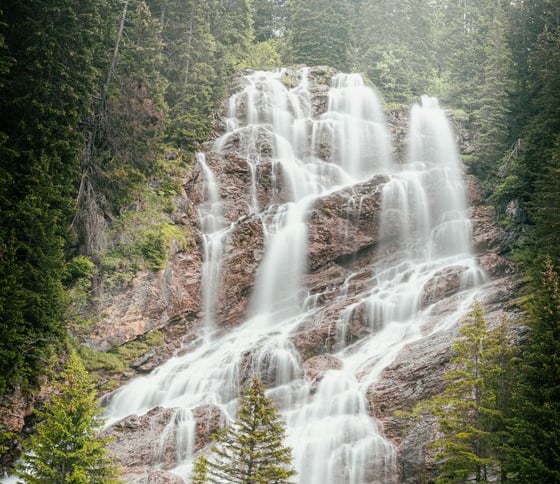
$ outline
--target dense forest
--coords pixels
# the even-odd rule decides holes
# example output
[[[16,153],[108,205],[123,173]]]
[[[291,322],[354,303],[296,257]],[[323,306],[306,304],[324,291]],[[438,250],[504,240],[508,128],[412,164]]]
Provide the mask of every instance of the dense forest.
[[[510,384],[506,415],[500,416],[498,446],[504,477],[513,476],[511,482],[559,482],[560,354],[560,4],[555,0],[129,0],[4,0],[0,10],[0,396],[19,388],[32,393],[47,368],[60,366],[59,355],[78,341],[81,323],[73,309],[78,286],[91,298],[100,297],[115,266],[116,251],[104,236],[145,196],[146,186],[166,174],[189,169],[198,146],[212,134],[214,113],[230,89],[235,75],[244,69],[270,69],[288,65],[327,65],[342,71],[363,72],[383,95],[387,110],[402,108],[425,93],[438,97],[455,115],[467,119],[474,134],[474,149],[464,160],[468,170],[481,180],[485,196],[495,207],[499,221],[510,235],[506,251],[522,266],[527,279],[522,294],[516,295],[526,313],[527,334],[508,362],[516,376]],[[139,257],[152,269],[161,268],[173,227],[160,219],[135,244],[123,257]],[[164,195],[177,189],[169,182],[153,204],[165,205]]]

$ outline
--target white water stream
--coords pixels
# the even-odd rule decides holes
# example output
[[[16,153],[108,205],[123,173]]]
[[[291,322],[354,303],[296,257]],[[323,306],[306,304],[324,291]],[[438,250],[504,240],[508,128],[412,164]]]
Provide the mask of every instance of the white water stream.
[[[422,301],[427,283],[447,271],[458,271],[463,289],[453,309],[427,331],[434,332],[456,323],[472,302],[483,276],[470,252],[471,231],[460,167],[451,129],[435,99],[427,98],[411,109],[408,161],[400,166],[392,163],[390,137],[377,96],[356,74],[340,74],[333,77],[326,114],[314,116],[307,71],[302,70],[296,88],[288,89],[281,81],[281,73],[255,73],[248,76],[246,87],[230,99],[226,133],[214,143],[213,150],[224,150],[234,135],[241,140],[239,152],[248,161],[253,186],[249,188],[252,212],[261,218],[266,236],[265,253],[258,271],[247,320],[225,334],[206,338],[182,356],[173,358],[146,377],[139,377],[118,391],[110,400],[106,414],[110,422],[160,406],[178,409],[170,425],[176,425],[178,467],[173,471],[187,479],[193,458],[194,424],[191,410],[204,403],[220,406],[229,418],[234,418],[243,369],[249,360],[252,370],[267,383],[269,396],[276,400],[288,425],[288,444],[292,447],[299,484],[356,484],[396,482],[395,448],[384,437],[368,410],[366,391],[405,345],[426,335],[422,331],[433,309]],[[337,357],[344,363],[341,369],[327,371],[315,389],[303,376],[302,360],[289,337],[299,325],[321,309],[315,298],[308,296],[302,281],[306,267],[308,215],[316,198],[381,173],[392,175],[384,188],[381,231],[395,243],[377,249],[388,255],[372,268],[369,288],[352,300],[337,322]],[[200,208],[201,226],[204,232],[204,263],[202,280],[207,336],[216,329],[214,317],[221,277],[223,250],[232,221],[223,219],[218,185],[202,154],[198,156],[205,182],[206,201]],[[263,161],[257,145],[262,134],[272,140],[272,158],[280,177],[274,182],[290,194],[288,202],[259,207],[255,183],[258,164]],[[372,335],[346,346],[347,326],[358,312]],[[344,289],[339,287],[338,300],[345,298]]]

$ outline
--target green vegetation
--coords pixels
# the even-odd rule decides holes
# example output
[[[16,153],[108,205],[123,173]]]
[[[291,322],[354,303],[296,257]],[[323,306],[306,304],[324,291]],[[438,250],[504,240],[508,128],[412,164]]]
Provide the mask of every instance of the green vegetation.
[[[94,372],[102,370],[110,374],[118,374],[128,370],[131,363],[151,349],[163,345],[163,336],[160,330],[154,330],[132,341],[111,349],[106,352],[94,350],[82,345],[78,350],[81,358],[87,370]]]
[[[507,443],[508,467],[513,482],[558,482],[560,478],[560,458],[557,451],[560,432],[560,389],[558,382],[560,371],[560,279],[550,260],[545,260],[541,272],[535,276],[530,298],[528,302],[528,340],[518,358],[516,366],[517,379],[508,427],[511,437]]]
[[[508,332],[508,322],[503,320],[493,331],[488,329],[483,308],[476,303],[460,328],[462,338],[453,345],[455,356],[452,360],[452,367],[444,376],[446,383],[443,392],[430,400],[417,405],[413,413],[417,418],[428,412],[437,417],[442,435],[431,445],[437,449],[439,465],[435,483],[468,482],[557,482],[560,478],[560,460],[555,450],[560,432],[560,396],[557,383],[560,372],[560,278],[548,259],[532,285],[531,294],[526,300],[528,334],[526,343],[521,347],[512,346]]]
[[[18,467],[18,476],[26,483],[43,483],[102,484],[117,483],[115,468],[106,454],[105,446],[108,441],[98,436],[103,422],[97,418],[100,412],[96,402],[96,394],[92,383],[78,356],[73,352],[69,352],[66,369],[55,384],[55,391],[43,410],[35,412],[41,419],[36,432],[25,445],[22,464]]]
[[[440,463],[436,483],[464,482],[488,482],[494,475],[503,475],[504,461],[503,439],[505,434],[505,414],[511,388],[508,378],[511,364],[512,352],[507,339],[505,321],[492,332],[488,329],[483,307],[477,302],[461,325],[460,331],[462,338],[453,344],[454,357],[451,362],[453,368],[444,374],[445,386],[443,391],[429,401],[421,404],[414,410],[417,416],[427,411],[436,416],[440,425],[441,435],[432,445],[438,450],[437,458]]]
[[[216,435],[216,444],[209,458],[202,456],[196,462],[191,481],[198,484],[220,482],[247,484],[252,483],[273,483],[284,484],[290,482],[290,478],[295,475],[292,465],[291,450],[284,446],[285,427],[280,418],[279,413],[271,400],[266,397],[262,383],[256,377],[241,396],[237,418],[232,424]]]
[[[64,247],[75,196],[74,185],[78,177],[80,156],[85,140],[80,124],[91,112],[98,72],[93,61],[101,41],[100,35],[102,2],[94,0],[76,3],[65,1],[55,2],[36,0],[22,2],[9,0],[2,3],[2,17],[0,21],[0,85],[3,91],[0,100],[0,275],[0,395],[11,385],[35,383],[53,349],[59,347],[64,338]]]
[[[515,358],[496,364],[497,335],[485,332],[479,309],[474,308],[465,338],[455,349],[461,371],[449,374],[449,388],[437,410],[442,418],[443,479],[463,479],[467,473],[482,481],[492,471],[515,482],[558,482],[558,441],[558,273],[560,265],[560,22],[557,0],[341,0],[336,2],[321,0],[129,0],[105,2],[100,0],[4,0],[0,16],[0,396],[17,385],[29,392],[71,333],[83,332],[96,316],[86,313],[93,298],[125,288],[140,270],[162,270],[173,246],[186,251],[193,243],[191,233],[173,223],[174,203],[196,150],[212,132],[212,114],[228,90],[231,77],[241,68],[273,68],[285,63],[325,64],[364,72],[384,95],[388,109],[401,109],[423,93],[434,94],[475,130],[473,153],[464,159],[471,171],[481,178],[506,227],[518,238],[511,245],[527,273],[527,337]],[[158,332],[105,354],[80,349],[89,369],[120,373],[149,346],[158,344]],[[482,345],[480,373],[472,373],[475,343]],[[501,372],[511,364],[520,379],[505,381]],[[286,85],[292,86],[295,79],[285,76]],[[208,462],[207,473],[219,469]]]

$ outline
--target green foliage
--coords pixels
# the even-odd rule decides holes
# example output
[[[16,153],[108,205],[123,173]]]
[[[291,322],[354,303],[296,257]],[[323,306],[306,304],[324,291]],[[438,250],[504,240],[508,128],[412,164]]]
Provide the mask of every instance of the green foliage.
[[[282,40],[278,39],[268,39],[268,40],[253,44],[250,49],[247,62],[247,67],[256,70],[271,70],[282,67],[281,57],[279,52],[283,46]]]
[[[191,476],[191,484],[208,484],[208,462],[207,458],[202,454],[195,462]]]
[[[90,114],[97,72],[92,62],[100,42],[100,15],[103,2],[95,0],[81,2],[33,0],[22,2],[8,0],[2,4],[0,68],[0,82],[2,89],[0,104],[0,272],[0,394],[10,385],[34,383],[36,374],[42,371],[49,354],[58,345],[64,334],[65,295],[62,281],[65,275],[63,249],[68,232],[67,225],[73,210],[74,188],[84,141],[80,122]]]
[[[533,242],[536,247],[536,251],[541,254],[546,254],[550,257],[558,264],[560,261],[560,243],[559,239],[560,229],[560,135],[559,134],[553,147],[545,152],[545,158],[541,172],[535,183],[535,192],[534,201],[532,205],[532,211],[535,222],[535,226]]]
[[[202,456],[196,464],[192,482],[227,483],[241,483],[245,484],[256,483],[288,483],[295,472],[292,467],[291,450],[283,445],[285,427],[280,418],[279,413],[271,400],[266,397],[262,383],[256,377],[241,397],[237,418],[232,424],[216,435],[217,443],[208,459]]]
[[[504,416],[509,404],[512,385],[510,380],[512,353],[508,340],[505,320],[493,331],[488,330],[483,307],[477,302],[462,324],[460,331],[463,338],[452,345],[456,355],[452,361],[455,367],[444,374],[446,384],[442,393],[431,400],[421,404],[414,410],[417,415],[428,410],[438,418],[442,435],[433,444],[438,451],[438,458],[442,461],[435,483],[464,482],[468,481],[487,482],[502,469],[504,458],[503,445],[507,437]]]
[[[113,348],[107,352],[94,350],[86,346],[80,345],[78,351],[83,362],[87,370],[93,372],[103,371],[109,374],[119,374],[128,370],[131,364],[148,351],[163,345],[163,334],[158,330],[154,330],[147,334],[127,343]]]
[[[183,249],[186,248],[187,242],[185,235],[181,229],[171,223],[166,223],[145,232],[143,238],[138,245],[138,249],[150,269],[157,270],[163,269],[167,260],[171,242],[174,241],[178,242]]]
[[[182,192],[181,177],[185,167],[180,159],[172,160],[159,159],[154,165],[153,176],[149,186],[137,192],[136,203],[113,220],[113,224],[107,232],[107,237],[110,241],[109,248],[100,254],[101,263],[100,270],[104,287],[110,290],[126,286],[140,270],[146,269],[159,270],[163,269],[173,244],[180,250],[186,250],[194,244],[192,236],[186,227],[175,225],[170,216],[174,208],[174,197]]]
[[[291,61],[295,63],[302,63],[312,66],[327,65],[340,69],[344,69],[348,66],[347,51],[349,43],[350,19],[350,2],[346,0],[335,2],[324,0],[311,0],[304,2],[293,0],[289,2],[289,25],[288,42],[290,50]]]
[[[285,31],[288,12],[288,0],[253,0],[253,26],[256,43],[261,43],[281,36]]]
[[[560,372],[560,285],[558,273],[553,266],[550,260],[545,260],[542,271],[534,280],[529,307],[529,339],[518,363],[519,383],[513,405],[513,417],[509,423],[512,438],[508,447],[509,453],[509,467],[515,482],[558,482],[560,478],[560,459],[557,452],[560,433],[560,388],[558,384]]]
[[[436,9],[423,0],[409,0],[397,2],[389,0],[382,0],[374,2],[363,1],[355,2],[353,7],[352,56],[352,68],[367,74],[382,91],[385,99],[391,102],[409,103],[413,99],[428,91],[435,74],[434,61],[433,17]]]
[[[96,403],[96,394],[92,383],[79,358],[72,350],[69,354],[66,368],[55,385],[55,392],[43,410],[35,412],[41,419],[36,432],[24,446],[23,462],[18,468],[18,476],[26,483],[104,484],[120,482],[116,479],[116,469],[111,463],[105,448],[107,440],[98,436],[103,423],[98,418],[100,411]]]
[[[501,158],[507,147],[509,131],[508,121],[509,107],[509,93],[512,87],[511,78],[512,60],[507,37],[505,12],[499,0],[493,10],[485,45],[484,82],[479,92],[479,107],[473,114],[476,137],[476,149],[480,165],[474,167],[473,171],[481,178],[485,178],[496,169],[496,162]]]
[[[85,256],[76,256],[70,260],[67,266],[67,269],[69,281],[75,281],[83,278],[88,279],[92,277],[94,272],[95,266],[94,262],[89,258]]]

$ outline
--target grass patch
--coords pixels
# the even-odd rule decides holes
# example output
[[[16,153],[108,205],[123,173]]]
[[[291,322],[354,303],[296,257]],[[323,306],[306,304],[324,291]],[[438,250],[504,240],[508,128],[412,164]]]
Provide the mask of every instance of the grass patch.
[[[149,333],[129,342],[105,352],[92,349],[83,345],[79,346],[78,351],[87,370],[93,372],[103,371],[112,374],[122,373],[129,369],[131,364],[141,356],[150,350],[163,345],[164,341],[163,335],[160,330],[154,330]]]
[[[102,256],[101,270],[105,287],[110,290],[127,287],[139,271],[147,269],[160,270],[165,267],[172,245],[176,243],[180,250],[186,250],[194,245],[194,239],[188,227],[175,225],[171,216],[175,208],[175,199],[182,194],[182,180],[187,167],[178,155],[174,154],[167,158],[161,158],[155,165],[152,172],[152,177],[139,193],[135,204],[126,209],[114,220],[108,233],[109,247]]]

